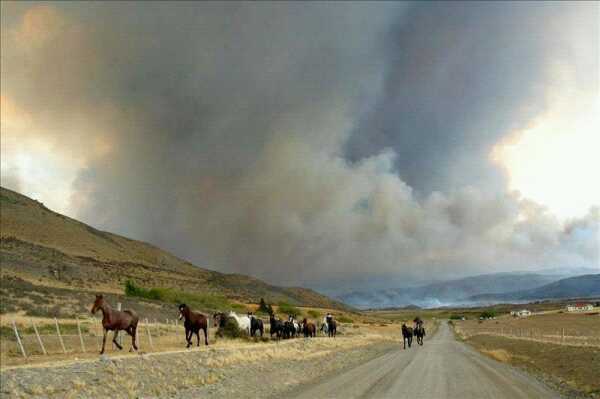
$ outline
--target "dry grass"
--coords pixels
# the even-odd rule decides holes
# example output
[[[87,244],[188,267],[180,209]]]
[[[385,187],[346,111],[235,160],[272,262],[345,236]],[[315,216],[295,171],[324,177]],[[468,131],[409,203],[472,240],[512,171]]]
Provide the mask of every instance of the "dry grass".
[[[563,345],[574,346],[600,347],[600,315],[594,314],[549,312],[524,318],[516,318],[508,316],[501,317],[495,320],[486,320],[482,322],[477,320],[453,321],[457,332],[463,337],[470,337],[476,335],[496,335],[531,341],[554,343]]]
[[[481,352],[496,360],[504,363],[508,363],[510,361],[511,357],[511,356],[508,351],[507,351],[503,349],[482,349]]]
[[[584,395],[585,397],[600,398],[600,348],[592,347],[578,347],[522,340],[490,335],[477,335],[468,338],[466,342],[485,354],[495,359],[524,369],[538,376],[570,397]]]

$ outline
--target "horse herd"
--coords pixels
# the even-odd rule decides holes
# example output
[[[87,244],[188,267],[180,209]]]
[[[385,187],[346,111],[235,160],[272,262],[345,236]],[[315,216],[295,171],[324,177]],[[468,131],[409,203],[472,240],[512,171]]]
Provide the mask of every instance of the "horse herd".
[[[136,334],[139,318],[133,310],[114,310],[104,299],[102,295],[97,295],[91,310],[92,315],[99,310],[102,312],[103,340],[100,354],[104,354],[107,335],[109,331],[114,331],[113,342],[118,348],[123,349],[117,340],[119,331],[123,330],[132,337],[131,351],[138,349],[136,342]],[[269,318],[271,339],[275,335],[277,339],[286,339],[298,337],[302,334],[306,337],[316,337],[317,331],[316,325],[305,318],[300,323],[291,316],[287,320],[283,321],[271,314]],[[198,347],[200,344],[200,331],[203,331],[205,345],[208,345],[208,318],[204,315],[193,311],[185,304],[180,304],[179,309],[179,320],[184,319],[185,336],[188,349],[192,344],[192,336],[196,335]],[[223,328],[229,318],[234,320],[240,330],[247,332],[249,336],[254,337],[258,332],[262,338],[264,332],[263,321],[251,314],[240,316],[233,312],[225,313],[220,312],[213,315],[214,325]],[[333,317],[327,316],[323,320],[320,330],[329,337],[336,337],[337,324]]]
[[[415,324],[415,327],[408,327],[404,322],[402,325],[402,332],[404,349],[406,349],[406,344],[410,348],[412,344],[413,336],[416,337],[417,343],[422,346],[423,344],[423,339],[426,334],[423,326],[423,322],[418,318],[414,320]]]

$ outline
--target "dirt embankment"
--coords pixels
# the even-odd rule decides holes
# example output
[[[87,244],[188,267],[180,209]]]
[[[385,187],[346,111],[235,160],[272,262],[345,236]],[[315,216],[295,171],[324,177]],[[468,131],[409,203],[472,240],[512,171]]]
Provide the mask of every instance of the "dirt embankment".
[[[53,365],[42,367],[17,368],[1,371],[0,376],[2,397],[61,397],[190,397],[255,397],[274,396],[298,384],[306,383],[318,377],[360,364],[384,353],[399,345],[398,341],[384,336],[374,335],[336,338],[301,339],[263,344],[254,344],[232,348],[202,348],[198,350],[145,355],[114,357],[103,357],[99,360]],[[267,375],[269,383],[264,383]]]

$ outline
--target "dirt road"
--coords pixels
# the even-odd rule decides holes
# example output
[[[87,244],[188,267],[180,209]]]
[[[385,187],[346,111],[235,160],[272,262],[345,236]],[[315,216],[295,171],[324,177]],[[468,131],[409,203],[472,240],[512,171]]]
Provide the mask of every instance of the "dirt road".
[[[291,397],[302,398],[385,398],[436,399],[440,398],[480,399],[484,398],[511,399],[555,398],[559,396],[532,378],[508,366],[482,356],[464,344],[456,341],[448,325],[443,323],[435,336],[425,342],[424,347],[414,346],[409,350],[395,350],[334,377],[329,377],[312,386],[302,386],[295,389]]]

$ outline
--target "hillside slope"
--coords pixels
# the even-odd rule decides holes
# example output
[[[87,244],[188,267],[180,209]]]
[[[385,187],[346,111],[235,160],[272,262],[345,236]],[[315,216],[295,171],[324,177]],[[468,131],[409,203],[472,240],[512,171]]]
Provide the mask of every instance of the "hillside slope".
[[[217,293],[241,302],[256,302],[262,297],[272,303],[285,302],[297,305],[334,308],[348,308],[341,303],[308,289],[293,287],[277,287],[251,277],[237,274],[226,274],[198,267],[152,245],[95,229],[81,222],[49,210],[41,203],[10,190],[0,187],[0,263],[3,281],[6,277],[17,277],[37,285],[122,293],[124,282],[129,278],[146,287],[173,287],[189,291]]]
[[[481,275],[435,283],[417,287],[412,287],[374,291],[364,291],[352,292],[338,297],[342,302],[361,308],[379,308],[404,306],[412,304],[424,307],[434,307],[450,305],[462,305],[473,300],[473,296],[492,292],[501,293],[536,288],[560,279],[560,277],[534,273],[514,272],[500,273]]]

